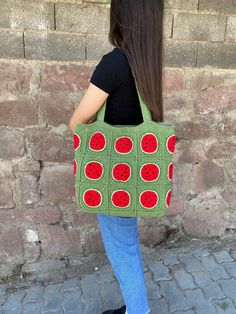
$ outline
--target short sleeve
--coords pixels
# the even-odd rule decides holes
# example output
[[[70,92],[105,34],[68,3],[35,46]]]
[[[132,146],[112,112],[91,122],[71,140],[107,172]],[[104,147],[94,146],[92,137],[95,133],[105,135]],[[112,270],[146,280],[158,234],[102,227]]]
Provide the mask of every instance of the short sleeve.
[[[110,94],[118,87],[119,87],[121,78],[120,77],[120,63],[119,56],[113,51],[103,56],[101,60],[97,65],[91,77],[90,82],[107,93]]]

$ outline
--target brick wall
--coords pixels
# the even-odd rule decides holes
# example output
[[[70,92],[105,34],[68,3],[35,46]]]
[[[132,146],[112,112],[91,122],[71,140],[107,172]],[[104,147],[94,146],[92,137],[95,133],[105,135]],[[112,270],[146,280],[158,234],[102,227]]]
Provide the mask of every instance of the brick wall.
[[[109,5],[98,1],[67,0],[53,1],[0,0],[0,206],[0,275],[11,274],[14,264],[23,265],[42,261],[46,258],[55,258],[78,255],[104,250],[95,216],[84,214],[75,207],[73,200],[73,146],[71,132],[68,125],[70,116],[87,88],[91,74],[102,55],[112,49],[107,40],[109,21]],[[208,236],[223,235],[236,229],[236,96],[236,4],[234,0],[170,0],[165,2],[164,89],[165,120],[176,122],[177,145],[176,149],[172,200],[166,217],[152,221],[140,219],[140,241],[146,245],[158,244],[177,229],[179,235]]]

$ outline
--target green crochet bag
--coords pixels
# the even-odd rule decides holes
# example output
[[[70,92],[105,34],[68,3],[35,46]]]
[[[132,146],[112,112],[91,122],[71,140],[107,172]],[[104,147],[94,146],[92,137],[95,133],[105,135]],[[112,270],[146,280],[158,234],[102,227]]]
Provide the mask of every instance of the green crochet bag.
[[[173,125],[153,121],[149,110],[141,98],[135,81],[141,107],[143,118],[143,123],[136,125],[110,125],[104,121],[106,102],[98,112],[97,121],[89,124],[78,124],[75,129],[73,136],[74,146],[74,172],[75,178],[74,193],[75,201],[81,211],[88,213],[100,213],[118,216],[154,217],[164,215],[170,203],[172,188],[173,164],[173,154],[175,149],[176,137]]]

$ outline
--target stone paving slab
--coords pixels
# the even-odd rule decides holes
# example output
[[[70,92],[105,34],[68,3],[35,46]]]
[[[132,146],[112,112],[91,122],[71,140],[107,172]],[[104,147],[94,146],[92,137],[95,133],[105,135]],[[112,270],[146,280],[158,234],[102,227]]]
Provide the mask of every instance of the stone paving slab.
[[[236,314],[236,250],[231,248],[211,249],[204,247],[199,242],[199,247],[192,249],[181,248],[173,250],[161,250],[158,260],[146,260],[144,257],[145,274],[151,314],[166,314],[170,313],[181,314]],[[110,265],[105,266],[107,267],[79,277],[74,277],[58,282],[51,283],[39,282],[27,287],[19,288],[14,292],[9,291],[7,284],[0,285],[0,314],[47,314],[51,313],[62,314],[99,314],[108,309],[120,307],[124,303],[119,286]]]

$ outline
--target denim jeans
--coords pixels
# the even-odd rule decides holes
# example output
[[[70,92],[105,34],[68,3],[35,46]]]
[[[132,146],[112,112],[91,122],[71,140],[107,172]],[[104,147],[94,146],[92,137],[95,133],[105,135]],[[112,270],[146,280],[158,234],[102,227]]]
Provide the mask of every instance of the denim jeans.
[[[115,275],[119,283],[121,291],[126,307],[127,314],[146,314],[150,313],[150,310],[148,302],[147,290],[145,284],[144,270],[142,258],[139,241],[138,226],[138,217],[124,217],[105,214],[97,214],[100,229],[105,250]]]

